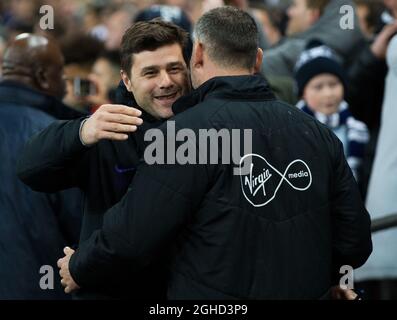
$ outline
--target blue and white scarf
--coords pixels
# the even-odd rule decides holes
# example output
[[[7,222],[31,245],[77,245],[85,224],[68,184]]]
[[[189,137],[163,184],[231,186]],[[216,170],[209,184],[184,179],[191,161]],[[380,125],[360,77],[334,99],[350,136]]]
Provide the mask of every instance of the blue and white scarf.
[[[348,105],[344,100],[339,107],[339,111],[333,114],[329,115],[314,111],[309,108],[304,100],[302,100],[297,103],[297,107],[306,113],[312,116],[322,123],[328,126],[338,137],[342,141],[346,158],[349,165],[357,181],[358,174],[358,170],[361,165],[364,156],[365,146],[369,140],[369,132],[367,126],[362,122],[355,119],[349,110]]]

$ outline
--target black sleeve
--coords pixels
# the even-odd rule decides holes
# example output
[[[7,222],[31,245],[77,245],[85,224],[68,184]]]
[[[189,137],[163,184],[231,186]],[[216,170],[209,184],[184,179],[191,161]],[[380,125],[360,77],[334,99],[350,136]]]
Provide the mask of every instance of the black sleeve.
[[[73,187],[80,187],[86,179],[84,167],[88,165],[88,148],[81,143],[79,135],[80,125],[84,118],[67,121],[56,121],[48,127],[35,135],[30,139],[24,148],[19,158],[17,166],[17,172],[18,176],[21,180],[35,191],[44,192],[54,192]]]
[[[95,232],[87,241],[83,243],[72,257],[69,266],[71,274],[78,284],[83,287],[95,287],[99,281],[105,281],[109,284],[116,281],[118,270],[121,270],[121,265],[128,263],[131,267],[131,271],[138,270],[148,265],[165,252],[188,224],[193,215],[198,209],[208,186],[208,174],[205,165],[153,165],[143,164],[139,168],[127,193],[122,200],[105,214],[104,223],[102,229]]]
[[[335,274],[339,274],[340,267],[344,265],[349,265],[354,268],[358,268],[365,263],[372,251],[372,244],[370,226],[370,218],[362,200],[359,190],[351,171],[344,156],[342,143],[335,137],[334,140],[334,172],[331,208],[333,237],[333,261]]]

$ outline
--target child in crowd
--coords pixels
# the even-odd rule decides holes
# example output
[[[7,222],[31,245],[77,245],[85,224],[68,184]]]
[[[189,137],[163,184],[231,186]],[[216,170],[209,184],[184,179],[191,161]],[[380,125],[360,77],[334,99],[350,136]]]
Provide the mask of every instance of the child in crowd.
[[[319,121],[329,127],[343,143],[345,155],[355,177],[357,181],[359,170],[364,154],[364,148],[369,139],[368,129],[364,123],[357,120],[353,117],[349,110],[348,104],[344,101],[344,97],[346,88],[346,77],[343,69],[337,60],[336,56],[332,50],[318,41],[313,39],[307,46],[300,56],[295,68],[295,78],[298,94],[301,99],[296,106],[303,111],[314,117]]]

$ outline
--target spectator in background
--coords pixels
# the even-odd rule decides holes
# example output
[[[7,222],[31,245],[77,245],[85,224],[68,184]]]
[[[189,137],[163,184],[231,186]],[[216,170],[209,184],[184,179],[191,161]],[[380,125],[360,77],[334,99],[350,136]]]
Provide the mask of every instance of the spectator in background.
[[[86,33],[91,35],[97,38],[102,41],[106,41],[108,37],[108,30],[105,25],[103,21],[103,13],[106,6],[92,3],[85,8],[85,13],[83,19],[83,27]]]
[[[359,180],[358,173],[364,153],[365,146],[369,139],[367,128],[365,124],[357,120],[352,116],[344,99],[347,83],[346,75],[341,65],[337,62],[331,49],[318,41],[314,40],[309,43],[305,51],[302,52],[297,63],[295,75],[298,91],[298,96],[303,98],[297,105],[301,110],[314,117],[319,121],[329,127],[343,143],[345,156],[356,180]]]
[[[393,0],[383,0],[384,5],[386,6],[387,10],[384,11],[382,15],[382,21],[386,24],[391,24],[396,20],[397,14],[397,1]]]
[[[382,26],[381,23],[381,16],[385,8],[383,4],[380,0],[353,0],[356,7],[356,11],[359,21],[360,28],[364,35],[367,39],[372,40],[374,37],[380,30]]]
[[[90,35],[86,35],[77,30],[64,38],[61,44],[62,50],[65,57],[65,66],[66,86],[67,92],[63,102],[77,109],[86,112],[90,111],[85,98],[87,94],[92,93],[87,91],[83,92],[80,90],[82,85],[80,80],[87,81],[93,66],[103,48],[103,43],[99,40]]]
[[[53,290],[41,290],[40,279],[44,274],[40,268],[46,265],[56,268],[56,260],[65,245],[72,245],[78,242],[82,212],[81,204],[81,196],[78,190],[67,190],[50,194],[33,192],[16,177],[16,163],[22,149],[30,137],[57,119],[72,119],[82,115],[62,104],[60,100],[64,94],[63,65],[63,57],[57,44],[53,40],[37,35],[21,34],[6,49],[2,63],[3,77],[0,86],[0,151],[1,157],[0,174],[1,178],[0,189],[0,299],[66,299],[62,289],[56,282],[59,277],[57,272],[53,272],[55,282]]]
[[[287,37],[281,41],[280,45],[264,51],[264,56],[262,70],[265,76],[273,75],[282,76],[293,77],[293,70],[299,55],[305,47],[306,43],[311,39],[318,39],[334,50],[342,58],[347,59],[352,53],[359,42],[363,41],[363,37],[359,29],[357,19],[354,19],[355,27],[351,30],[349,29],[345,30],[339,27],[341,18],[340,9],[343,5],[353,5],[352,1],[348,0],[294,0],[288,11],[289,20],[287,30]]]
[[[185,12],[186,12],[190,19],[193,24],[194,25],[203,14],[208,11],[214,8],[219,7],[223,5],[223,0],[186,0],[186,4],[184,8],[183,8]]]
[[[95,93],[86,97],[87,104],[91,105],[90,112],[93,113],[99,105],[114,103],[116,102],[115,92],[120,81],[120,71],[119,52],[103,51],[93,65],[91,74],[88,76],[88,80],[92,82],[95,87]]]
[[[348,85],[349,89],[346,99],[348,101],[352,114],[359,120],[365,122],[370,131],[370,140],[366,148],[364,161],[361,170],[360,190],[363,196],[365,197],[376,148],[378,137],[386,76],[388,67],[385,60],[387,47],[390,39],[397,30],[397,23],[384,26],[382,30],[378,33],[381,20],[381,12],[384,8],[380,2],[356,0],[357,7],[362,9],[357,10],[362,16],[361,20],[367,40],[357,47],[357,52],[348,69],[348,76],[349,80]]]
[[[105,20],[105,25],[107,29],[107,37],[105,41],[105,48],[111,51],[120,49],[121,41],[124,33],[132,23],[134,19],[137,12],[137,8],[134,5],[130,4],[129,5],[115,6],[112,7],[104,13],[107,17]]]
[[[397,114],[396,104],[397,98],[396,92],[397,84],[397,34],[391,40],[388,46],[386,59],[389,69],[386,80],[385,93],[382,111],[381,124],[375,158],[369,184],[366,205],[371,215],[372,219],[383,217],[397,212],[396,192],[397,188],[397,153],[396,142],[397,132],[396,128]],[[397,228],[390,229],[378,232],[373,235],[373,254],[364,266],[358,270],[355,275],[356,279],[364,282],[358,285],[367,290],[369,298],[380,299],[397,299],[397,253],[396,249],[397,237]]]
[[[367,109],[377,115],[378,123],[380,127],[376,148],[372,149],[375,154],[373,166],[371,172],[366,200],[366,204],[371,214],[372,219],[384,217],[397,211],[395,199],[396,181],[396,157],[395,139],[396,135],[395,124],[396,119],[395,104],[396,99],[395,95],[396,81],[397,26],[397,0],[384,0],[383,2],[387,8],[381,16],[382,20],[386,25],[371,45],[366,64],[362,64],[362,72],[356,76],[356,82],[366,94],[370,84],[376,89],[379,85],[378,77],[370,79],[370,71],[376,76],[379,71],[375,66],[386,59],[388,70],[385,85],[385,93],[382,108],[378,107],[373,110]],[[362,282],[357,284],[366,291],[369,298],[378,299],[397,299],[397,260],[394,245],[397,241],[397,231],[396,228],[374,233],[374,256],[361,268],[356,273],[356,279]]]
[[[263,31],[270,46],[271,47],[275,46],[281,39],[284,35],[285,30],[283,25],[284,19],[284,15],[282,11],[276,7],[271,7],[264,4],[260,2],[255,2],[250,5],[251,11],[255,17],[262,25]]]
[[[40,0],[10,0],[7,7],[7,11],[4,17],[3,22],[5,26],[8,39],[13,39],[19,34],[25,32],[33,32],[33,28],[35,24],[41,2]]]

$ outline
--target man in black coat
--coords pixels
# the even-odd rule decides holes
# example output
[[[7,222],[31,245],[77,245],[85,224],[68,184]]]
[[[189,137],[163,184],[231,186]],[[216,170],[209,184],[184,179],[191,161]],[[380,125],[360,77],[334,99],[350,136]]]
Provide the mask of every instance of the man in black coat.
[[[189,89],[186,63],[183,54],[183,50],[187,42],[187,35],[182,29],[170,23],[157,21],[135,23],[126,31],[122,41],[122,57],[121,61],[123,85],[126,91],[122,98],[130,99],[125,103],[139,105],[138,109],[123,105],[102,105],[91,117],[55,123],[44,130],[30,140],[21,155],[18,167],[19,177],[34,190],[48,192],[52,192],[78,186],[84,193],[84,211],[80,242],[87,240],[97,228],[101,228],[104,213],[122,198],[135,175],[136,169],[145,149],[144,138],[146,130],[156,127],[172,115],[172,103]],[[162,273],[162,268],[154,264],[138,274],[130,273],[131,268],[127,263],[119,273],[121,281],[104,284],[98,282],[98,286],[81,290],[75,294],[77,299],[158,298],[165,297],[165,278]]]
[[[202,16],[195,27],[193,52],[191,62],[192,83],[196,90],[176,102],[172,107],[176,114],[179,108],[188,109],[149,134],[157,139],[147,148],[143,162],[139,167],[132,183],[123,199],[105,214],[103,226],[98,230],[74,252],[67,250],[66,256],[58,261],[66,292],[114,281],[125,264],[129,264],[137,272],[167,252],[169,272],[168,297],[174,299],[314,299],[323,297],[339,280],[341,267],[356,268],[362,265],[371,253],[370,220],[362,202],[355,181],[344,156],[342,144],[332,132],[314,119],[294,108],[276,100],[262,77],[255,75],[261,65],[262,53],[258,47],[257,28],[251,17],[242,11],[228,7],[221,7],[210,11]],[[203,143],[203,135],[213,139],[210,145]],[[242,155],[236,162],[234,148]]]
[[[15,172],[17,159],[26,141],[33,135],[58,119],[72,119],[83,115],[60,102],[65,90],[65,83],[63,77],[63,57],[59,47],[55,41],[42,36],[30,34],[21,34],[6,49],[2,63],[3,76],[0,85],[0,150],[1,154],[0,173],[1,180],[0,187],[0,299],[65,299],[69,298],[57,283],[60,279],[56,267],[56,261],[65,245],[75,245],[78,241],[81,223],[81,194],[79,190],[67,190],[51,194],[38,193],[31,190],[19,180]]]

